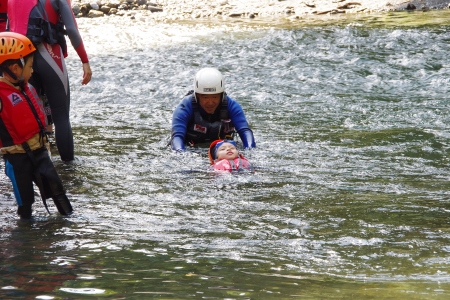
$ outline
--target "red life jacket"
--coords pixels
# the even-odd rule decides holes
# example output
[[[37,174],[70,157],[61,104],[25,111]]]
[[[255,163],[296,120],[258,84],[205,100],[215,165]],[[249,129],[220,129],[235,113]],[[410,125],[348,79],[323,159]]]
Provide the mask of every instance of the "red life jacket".
[[[10,28],[14,28],[14,31],[23,35],[26,35],[28,27],[28,19],[30,15],[31,10],[37,5],[37,0],[32,1],[21,1],[10,6],[8,10],[8,14],[10,15]]]
[[[0,118],[0,147],[6,147],[24,143],[37,133],[41,132],[44,128],[41,129],[38,122],[35,117],[28,102],[23,93],[27,95],[35,109],[42,124],[46,124],[46,117],[44,111],[44,109],[38,100],[37,94],[35,90],[31,85],[27,85],[24,91],[21,91],[6,83],[0,81],[0,99],[1,103]]]
[[[6,13],[7,11],[7,4],[8,0],[0,0],[0,13]]]
[[[0,0],[0,32],[2,32],[6,30],[7,20],[7,4],[8,0]]]
[[[43,42],[53,45],[59,44],[65,56],[67,52],[67,44],[64,36],[65,30],[59,14],[55,11],[51,0],[17,0],[10,2],[7,11],[9,18],[9,27],[10,31],[19,33],[28,37],[36,47]]]

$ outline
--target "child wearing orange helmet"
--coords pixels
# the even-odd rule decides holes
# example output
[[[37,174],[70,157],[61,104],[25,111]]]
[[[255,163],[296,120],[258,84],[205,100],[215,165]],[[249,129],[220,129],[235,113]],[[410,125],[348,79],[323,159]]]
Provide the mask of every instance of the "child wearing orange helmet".
[[[249,161],[238,151],[236,144],[233,140],[216,140],[211,143],[208,154],[210,161],[216,171],[225,171],[232,172],[234,169],[239,171],[246,170],[253,171],[253,168]]]
[[[0,151],[5,163],[5,173],[10,178],[18,207],[18,213],[21,219],[32,219],[32,205],[34,201],[33,181],[38,187],[44,204],[48,211],[45,199],[52,198],[60,214],[65,215],[71,214],[73,210],[69,200],[66,195],[61,181],[50,158],[46,145],[48,143],[45,133],[46,117],[41,103],[34,88],[28,82],[32,74],[33,53],[36,49],[28,38],[18,33],[2,32],[0,36],[0,71],[2,75],[0,79]]]

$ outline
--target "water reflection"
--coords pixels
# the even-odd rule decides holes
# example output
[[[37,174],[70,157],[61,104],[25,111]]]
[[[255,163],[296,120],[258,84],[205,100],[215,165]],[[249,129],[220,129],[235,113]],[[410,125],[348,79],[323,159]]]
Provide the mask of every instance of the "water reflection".
[[[73,90],[72,115],[77,157],[75,164],[65,165],[54,155],[55,163],[65,183],[77,214],[69,219],[46,215],[44,207],[36,205],[38,221],[24,226],[16,222],[12,197],[2,174],[0,190],[2,259],[0,295],[10,299],[32,296],[76,297],[91,294],[107,298],[141,299],[145,297],[283,299],[299,297],[320,298],[371,298],[446,299],[448,295],[449,189],[448,48],[449,32],[447,23],[433,24],[439,18],[433,11],[425,26],[410,26],[416,19],[403,14],[335,22],[318,26],[254,26],[243,24],[154,24],[142,22],[129,26],[97,20],[80,20],[95,77],[89,86],[80,86],[81,69],[75,53],[70,53],[68,61]],[[171,153],[167,146],[172,111],[190,85],[195,72],[203,65],[215,65],[226,75],[228,93],[242,104],[257,138],[258,148],[244,154],[258,168],[256,173],[218,176],[209,170],[205,148],[182,154]],[[37,290],[36,283],[26,283],[32,278],[42,278],[46,290]],[[389,26],[379,26],[382,18]]]

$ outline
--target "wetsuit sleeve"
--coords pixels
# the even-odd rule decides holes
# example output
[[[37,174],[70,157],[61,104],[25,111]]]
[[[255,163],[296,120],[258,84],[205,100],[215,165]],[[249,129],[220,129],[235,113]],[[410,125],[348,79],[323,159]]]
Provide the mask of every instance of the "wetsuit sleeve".
[[[230,115],[231,120],[243,143],[244,148],[252,148],[256,147],[256,143],[253,134],[252,130],[250,129],[243,110],[239,103],[232,98],[228,97],[228,107]]]
[[[172,124],[172,134],[171,145],[173,150],[180,151],[185,151],[185,139],[187,131],[187,127],[192,117],[193,112],[191,100],[192,96],[186,96],[175,109],[173,113]]]
[[[63,22],[68,36],[70,40],[72,45],[83,63],[87,63],[89,62],[88,58],[78,27],[70,4],[70,0],[57,0],[59,8],[59,13]]]

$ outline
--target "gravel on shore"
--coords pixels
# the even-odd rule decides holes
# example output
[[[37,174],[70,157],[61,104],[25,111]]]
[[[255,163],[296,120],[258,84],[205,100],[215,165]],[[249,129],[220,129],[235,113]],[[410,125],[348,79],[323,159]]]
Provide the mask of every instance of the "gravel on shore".
[[[76,17],[87,17],[94,18],[112,15],[133,17],[137,14],[159,21],[180,20],[241,18],[252,19],[269,18],[293,20],[309,16],[319,16],[334,14],[357,13],[368,13],[388,11],[415,10],[448,9],[450,4],[450,0],[358,0],[354,1],[348,0],[198,0],[194,1],[190,0],[72,0],[72,7]]]

